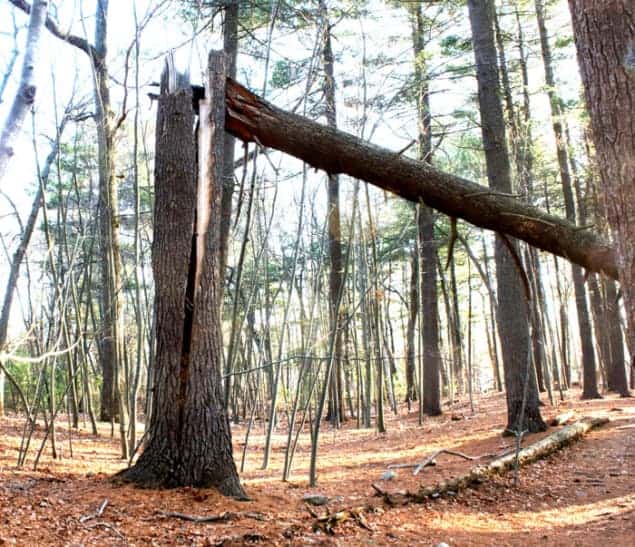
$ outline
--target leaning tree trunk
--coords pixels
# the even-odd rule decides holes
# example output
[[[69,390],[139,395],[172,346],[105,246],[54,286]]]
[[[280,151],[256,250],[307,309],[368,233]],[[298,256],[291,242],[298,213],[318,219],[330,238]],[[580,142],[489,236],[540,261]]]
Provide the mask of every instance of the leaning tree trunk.
[[[498,321],[502,349],[507,401],[508,419],[507,430],[537,432],[547,428],[540,414],[538,392],[529,357],[529,323],[527,314],[523,311],[526,305],[522,282],[516,264],[502,237],[497,234],[495,249],[496,272],[498,285]],[[501,100],[498,93],[500,88],[493,28],[493,5],[490,1],[468,0],[477,73],[479,105],[488,177],[492,190],[512,194],[511,171],[506,142],[504,120]],[[515,242],[509,240],[509,245],[518,248]]]
[[[46,21],[49,2],[45,0],[35,0],[31,9],[27,33],[25,50],[19,86],[13,101],[7,118],[0,134],[0,183],[6,173],[11,158],[14,154],[14,145],[27,114],[34,105],[36,92],[35,77],[36,59],[38,54],[42,29]]]
[[[61,137],[67,121],[65,116],[57,130],[57,136],[47,157],[40,175],[40,182],[34,198],[29,216],[20,237],[20,241],[13,255],[9,269],[9,274],[0,313],[0,351],[2,351],[6,343],[12,305],[18,282],[21,266],[35,228],[40,209],[42,206],[43,190],[47,183],[52,165],[57,156]],[[4,401],[5,373],[0,368],[0,416],[4,415],[5,406]]]
[[[593,131],[593,135],[603,191],[605,195],[608,218],[616,240],[619,274],[626,312],[628,328],[628,343],[632,356],[635,349],[635,224],[635,127],[632,120],[635,109],[635,11],[632,0],[606,0],[602,2],[591,0],[569,0],[579,64]]]
[[[199,157],[203,160],[197,165],[197,143],[192,131],[194,120],[191,91],[187,82],[170,67],[163,76],[158,108],[155,179],[155,223],[153,245],[153,267],[156,289],[155,311],[157,336],[153,406],[146,448],[135,465],[121,473],[123,479],[147,486],[160,487],[192,486],[215,487],[227,495],[244,497],[232,455],[231,434],[221,379],[222,343],[220,316],[220,202],[221,198],[225,77],[225,60],[222,54],[212,52],[209,61],[210,80],[206,90],[207,99],[200,103]]]

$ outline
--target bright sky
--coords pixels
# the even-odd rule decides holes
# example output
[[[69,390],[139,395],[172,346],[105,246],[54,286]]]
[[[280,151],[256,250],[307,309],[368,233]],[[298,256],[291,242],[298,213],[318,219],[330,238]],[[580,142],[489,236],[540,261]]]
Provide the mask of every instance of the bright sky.
[[[352,133],[360,133],[362,87],[350,82],[362,74],[362,55],[371,60],[383,54],[397,58],[395,64],[369,67],[366,71],[369,100],[384,93],[387,99],[400,88],[412,66],[410,30],[405,11],[389,8],[380,0],[372,0],[369,4],[370,16],[360,21],[343,21],[335,26],[333,45],[337,58],[336,70],[339,124]],[[54,97],[60,113],[73,94],[89,97],[93,94],[90,67],[85,54],[44,32],[40,58],[38,63],[39,81],[36,103],[36,127],[40,159],[48,153],[48,143],[41,135],[53,136],[55,125]],[[222,47],[218,18],[212,33],[206,32],[201,40],[189,41],[194,29],[177,18],[173,8],[167,7],[145,28],[141,37],[141,83],[158,80],[165,53],[172,48],[178,48],[177,57],[182,66],[189,67],[193,82],[199,80],[208,49]],[[121,101],[124,53],[134,40],[134,6],[140,19],[158,2],[150,0],[111,0],[109,22],[109,67],[114,80],[112,87],[113,103],[117,107]],[[24,217],[30,208],[35,177],[30,118],[9,172],[0,187],[15,203]],[[376,110],[369,109],[364,135],[380,145],[399,150],[417,136],[412,110],[401,108],[379,118]],[[433,83],[432,110],[436,117],[446,116],[456,109],[470,105],[470,96],[477,92],[473,77],[459,80],[440,79]],[[57,15],[61,28],[93,41],[94,1],[59,0]],[[315,37],[315,28],[301,33],[275,32],[271,52],[270,72],[277,60],[287,59],[299,60],[308,57]],[[548,106],[543,93],[539,93],[543,80],[538,44],[531,42],[530,77],[532,81],[532,106],[544,133],[535,135],[549,146],[552,138],[547,124]],[[7,0],[0,0],[0,71],[6,66],[13,46],[12,8]],[[257,92],[261,92],[264,78],[263,61],[244,54],[239,58],[239,79]],[[569,59],[560,62],[557,73],[563,85],[562,92],[568,98],[577,97],[579,82],[574,58],[569,54]],[[6,200],[0,196],[0,232],[14,245],[18,225],[7,215],[10,211]],[[566,2],[560,2],[555,9],[556,16],[551,27],[555,35],[569,34]],[[290,91],[269,90],[268,98],[282,107],[292,104],[302,88]],[[0,123],[4,120],[19,74],[21,60],[19,58],[10,84],[0,105]],[[469,22],[466,13],[446,32],[469,38]],[[146,96],[148,89],[141,89],[141,117],[152,120],[154,113]],[[298,184],[292,180],[289,192],[283,193],[290,206],[297,197]],[[529,20],[525,34],[530,40],[536,36],[535,22]],[[7,268],[0,259],[0,287],[4,288]],[[27,22],[27,15],[16,11],[17,25],[24,26]],[[301,165],[287,158],[284,163],[297,172]],[[23,48],[26,33],[23,29],[18,36],[18,47]],[[315,184],[322,180],[322,175],[311,174]],[[267,37],[264,30],[257,35],[263,40]],[[439,48],[435,45],[432,50],[433,59]],[[432,60],[432,66],[438,66],[438,60]],[[280,162],[282,158],[274,156],[274,162]]]

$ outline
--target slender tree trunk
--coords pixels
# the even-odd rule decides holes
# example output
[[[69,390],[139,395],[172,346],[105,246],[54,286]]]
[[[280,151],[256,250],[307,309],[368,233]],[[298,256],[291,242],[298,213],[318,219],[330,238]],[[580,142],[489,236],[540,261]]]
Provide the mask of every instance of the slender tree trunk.
[[[441,361],[439,346],[437,271],[437,246],[434,233],[434,212],[423,202],[418,205],[418,219],[420,267],[420,299],[422,319],[423,371],[422,377],[423,381],[422,410],[426,415],[441,415],[440,375]],[[417,93],[419,148],[418,155],[420,160],[429,164],[432,160],[432,123],[429,89],[429,76],[426,69],[425,50],[425,34],[426,30],[421,6],[417,4],[413,18],[412,29],[415,77],[418,86]]]
[[[339,178],[337,174],[328,174],[328,199],[327,203],[328,243],[330,263],[329,288],[329,305],[331,336],[335,336],[334,359],[331,376],[326,380],[330,382],[330,394],[327,418],[337,427],[343,418],[342,375],[342,329],[343,321],[335,316],[338,299],[343,283],[343,267],[339,195]],[[328,127],[337,128],[335,89],[334,62],[331,35],[331,29],[325,0],[319,0],[321,23],[323,27],[322,62],[324,73],[324,88],[325,110]]]
[[[234,187],[234,160],[235,138],[229,133],[225,133],[224,138],[223,169],[222,173],[223,181],[221,204],[220,246],[220,257],[221,271],[224,279],[227,261],[228,242],[231,224],[232,202]],[[239,0],[224,0],[225,4],[223,29],[224,49],[228,62],[227,73],[229,77],[235,79],[237,72],[238,37]],[[224,281],[221,285],[221,292],[224,287]]]
[[[4,347],[7,337],[11,309],[16,290],[22,263],[31,239],[42,203],[43,190],[46,186],[49,176],[51,167],[58,153],[59,143],[66,122],[64,118],[57,131],[57,136],[51,150],[46,159],[42,170],[39,174],[40,183],[31,207],[30,213],[21,235],[19,244],[14,253],[12,258],[0,316],[0,351]],[[0,416],[4,416],[4,388],[5,376],[4,371],[0,369]]]
[[[551,114],[564,201],[566,218],[572,223],[576,222],[575,204],[573,194],[573,185],[570,172],[568,154],[562,119],[563,115],[563,108],[557,93],[553,69],[552,55],[547,32],[543,0],[535,0],[535,3],[547,89],[551,110]],[[583,391],[582,398],[587,399],[600,397],[597,387],[596,368],[592,333],[582,270],[579,266],[572,265],[572,273],[582,356],[583,378]]]
[[[507,400],[508,418],[507,429],[519,431],[541,431],[547,428],[540,415],[538,392],[535,382],[535,376],[528,371],[531,363],[528,357],[529,329],[527,314],[520,312],[526,305],[521,279],[511,254],[501,236],[497,235],[495,250],[496,270],[498,285],[498,320],[503,356]],[[497,69],[497,59],[493,28],[493,4],[488,0],[468,0],[477,75],[481,122],[488,176],[492,189],[501,192],[512,193],[511,172],[506,142],[502,106],[498,92],[500,87]],[[516,242],[508,241],[509,245],[518,248]]]
[[[416,399],[415,371],[416,365],[416,352],[415,333],[417,322],[417,318],[419,303],[418,287],[419,273],[419,250],[416,245],[412,252],[411,260],[409,290],[408,305],[408,318],[406,330],[406,402],[410,409],[410,403]],[[415,219],[418,216],[415,211]]]

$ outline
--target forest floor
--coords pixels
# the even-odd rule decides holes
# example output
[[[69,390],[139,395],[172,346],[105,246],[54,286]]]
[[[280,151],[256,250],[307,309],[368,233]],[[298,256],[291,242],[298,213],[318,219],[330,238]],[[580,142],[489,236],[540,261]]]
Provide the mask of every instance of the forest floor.
[[[36,472],[32,464],[40,442],[32,442],[26,465],[19,471],[15,466],[24,419],[14,415],[0,419],[0,545],[348,545],[436,545],[443,541],[451,546],[492,545],[635,546],[635,399],[623,399],[610,395],[601,400],[581,401],[576,389],[555,407],[543,407],[545,419],[571,409],[578,416],[607,416],[611,422],[544,460],[522,467],[517,488],[510,473],[454,495],[407,506],[389,507],[373,493],[372,482],[390,492],[410,490],[465,472],[477,463],[445,455],[414,477],[411,469],[397,469],[397,476],[389,482],[379,479],[390,464],[418,463],[439,448],[451,449],[472,455],[499,453],[512,445],[513,439],[501,436],[505,413],[505,397],[496,393],[478,397],[473,415],[466,401],[457,402],[440,417],[426,419],[423,426],[418,426],[416,412],[402,408],[399,416],[387,416],[388,433],[380,434],[370,430],[356,430],[350,421],[338,431],[324,426],[320,442],[318,488],[308,488],[308,441],[304,439],[295,456],[292,480],[280,481],[286,436],[282,430],[275,436],[269,470],[261,470],[264,439],[262,423],[251,434],[242,481],[252,501],[239,502],[221,497],[215,490],[185,488],[157,491],[116,484],[109,478],[124,465],[118,457],[118,440],[110,437],[110,424],[100,424],[100,436],[93,436],[87,427],[71,434],[60,420],[56,435],[61,459],[53,460],[47,444]],[[364,528],[354,518],[337,525],[332,536],[313,529],[314,520],[302,499],[308,493],[330,496],[328,511],[366,506]],[[232,512],[233,520],[198,524],[165,515],[169,512],[206,516]],[[239,466],[246,429],[241,425],[234,428],[235,458]],[[105,499],[108,504],[99,518],[82,518],[93,516]],[[546,434],[526,436],[525,446]],[[311,510],[322,516],[327,509],[317,506]],[[34,439],[41,440],[44,432],[39,428]]]

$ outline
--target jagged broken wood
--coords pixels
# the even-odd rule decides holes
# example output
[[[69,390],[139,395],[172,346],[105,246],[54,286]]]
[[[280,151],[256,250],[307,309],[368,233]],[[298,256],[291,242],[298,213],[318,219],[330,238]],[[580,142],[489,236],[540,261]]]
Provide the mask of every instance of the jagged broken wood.
[[[565,424],[573,419],[576,414],[572,411],[568,411],[554,417],[549,423],[549,425],[554,426],[560,426]]]
[[[435,485],[422,487],[417,492],[395,493],[389,493],[372,484],[373,489],[390,505],[398,505],[412,502],[419,503],[451,492],[455,493],[470,486],[481,483],[495,475],[501,475],[514,467],[516,456],[516,451],[498,458],[486,465],[480,465],[473,468],[467,473],[458,477],[442,481]],[[532,444],[521,450],[518,455],[518,465],[525,465],[545,457],[561,449],[568,444],[577,440],[593,429],[608,423],[608,418],[583,418],[583,419],[563,428]]]
[[[331,174],[345,174],[372,184],[414,202],[422,202],[452,217],[460,218],[472,224],[520,239],[538,248],[563,257],[593,272],[602,272],[615,279],[619,274],[614,247],[586,227],[579,227],[561,218],[549,214],[510,195],[494,191],[477,183],[441,171],[428,164],[405,157],[399,153],[376,146],[345,132],[325,126],[298,115],[280,109],[263,100],[233,80],[228,79],[226,89],[226,112],[225,129],[238,138],[287,153]]]

